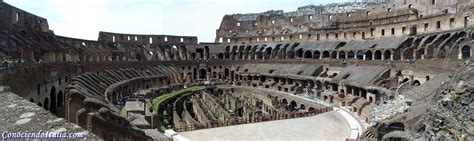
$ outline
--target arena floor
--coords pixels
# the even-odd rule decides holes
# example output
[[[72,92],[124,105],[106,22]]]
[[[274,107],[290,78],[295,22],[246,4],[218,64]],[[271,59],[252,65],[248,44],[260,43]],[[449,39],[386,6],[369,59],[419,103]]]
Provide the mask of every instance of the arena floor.
[[[351,133],[351,130],[349,124],[343,117],[335,111],[325,113],[310,117],[264,122],[223,127],[183,132],[179,134],[193,141],[246,141],[250,140],[255,141],[287,141],[292,140],[303,141],[310,140],[339,141],[343,141],[349,137]]]

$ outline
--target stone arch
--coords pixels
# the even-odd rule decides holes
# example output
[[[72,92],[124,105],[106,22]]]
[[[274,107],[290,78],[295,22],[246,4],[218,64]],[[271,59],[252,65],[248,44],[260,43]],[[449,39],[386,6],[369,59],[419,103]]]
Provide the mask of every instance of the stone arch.
[[[285,44],[280,50],[279,48],[278,55],[280,59],[286,59],[288,57],[287,54],[287,50],[289,46],[289,44]]]
[[[291,101],[289,107],[291,111],[292,109],[292,111],[296,109],[297,107],[297,103],[295,101]]]
[[[64,95],[62,91],[61,90],[58,92],[57,99],[57,107],[61,107],[64,106]]]
[[[276,58],[280,58],[278,59],[284,58],[279,55],[280,53],[280,46],[282,45],[277,45],[272,51],[270,59],[271,57],[271,59]]]
[[[264,57],[264,52],[265,48],[264,47],[260,47],[262,48],[258,49],[257,54],[257,59],[263,59]]]
[[[329,51],[324,51],[323,54],[322,58],[324,58],[325,59],[330,57],[330,55]]]
[[[76,123],[76,124],[80,123],[80,119],[76,118],[77,117],[79,116],[77,112],[78,111],[84,107],[84,105],[83,101],[85,98],[83,95],[76,92],[73,92],[69,91],[65,93],[65,101],[66,99],[65,106],[65,119],[72,123]],[[81,124],[80,126],[82,127]]]
[[[314,107],[310,107],[309,106],[308,111],[314,111],[316,109]]]
[[[391,51],[389,50],[385,50],[384,53],[384,58],[382,59],[387,60],[391,60]]]
[[[394,122],[394,123],[389,124],[387,127],[388,132],[397,131],[405,131],[405,127],[403,123],[398,122]]]
[[[224,58],[225,60],[229,60],[230,58],[230,53],[229,52],[225,52],[224,54]]]
[[[326,95],[324,95],[323,98],[324,101],[326,101],[330,98]]]
[[[44,106],[43,104],[44,109],[49,110],[49,103],[50,105],[49,100],[50,99],[46,98],[44,100],[44,104],[43,102]]]
[[[210,52],[209,51],[209,47],[207,46],[205,46],[204,50],[205,48],[205,55],[206,59],[209,59]]]
[[[228,68],[225,68],[224,71],[224,76],[227,80],[230,74],[230,72]]]
[[[355,56],[354,51],[349,51],[347,54],[347,59],[353,59]]]
[[[360,50],[356,52],[358,53],[356,55],[357,59],[362,60],[364,59],[364,52]]]
[[[404,83],[409,81],[409,78],[404,78],[401,83]]]
[[[191,53],[191,58],[192,60],[196,60],[196,54],[195,53]]]
[[[285,99],[282,99],[282,104],[287,105],[288,105],[288,103],[287,99],[283,98]]]
[[[366,58],[365,60],[372,60],[372,51],[368,50],[367,50],[365,54]]]
[[[461,49],[461,59],[469,59],[471,56],[471,48],[470,47],[466,45],[467,46],[463,46]]]
[[[326,80],[323,84],[323,87],[328,90],[332,89],[332,88],[329,82],[327,81]]]
[[[339,59],[346,59],[346,55],[345,51],[340,51],[339,54]]]
[[[265,49],[264,59],[271,59],[272,53],[272,49],[273,48],[269,47]]]
[[[207,73],[206,69],[199,69],[199,79],[207,79]]]
[[[205,52],[203,48],[198,48],[196,49],[197,57],[196,54],[192,53],[194,54],[194,58],[193,56],[194,60],[195,58],[204,59],[205,57]]]
[[[321,53],[318,51],[314,51],[313,56],[314,59],[320,59],[321,57]]]
[[[322,88],[322,82],[320,81],[316,81],[315,83],[316,89],[321,90]]]
[[[421,83],[419,80],[415,80],[413,83],[414,86],[418,86],[422,84]]]
[[[299,58],[303,58],[303,49],[301,48],[296,51],[296,56]]]
[[[244,59],[251,59],[249,57],[252,50],[252,45],[251,47],[250,45],[246,47],[244,53]]]
[[[380,50],[376,50],[374,56],[374,60],[382,60],[382,52]]]
[[[304,92],[304,87],[302,86],[297,86],[295,89],[294,93],[296,94],[300,94]],[[297,85],[299,84],[297,83],[296,83]]]
[[[304,57],[305,58],[309,58],[309,59],[313,58],[312,52],[308,50],[306,52],[305,50]]]
[[[300,104],[300,108],[298,109],[302,110],[306,110],[306,108],[304,104]]]
[[[422,59],[422,56],[425,55],[425,49],[421,48],[423,49],[420,49],[416,50],[416,59]]]
[[[41,102],[37,102],[39,103],[37,105],[41,107],[43,107]]]
[[[51,102],[50,104],[45,101],[44,104],[45,105],[45,109],[49,109],[47,108],[46,108],[48,105],[49,104],[50,106],[49,108],[51,112],[56,112],[56,89],[53,85],[50,89],[50,96]]]
[[[219,89],[217,92],[217,94],[224,94],[223,90]]]
[[[308,88],[313,88],[315,86],[314,81],[310,80],[306,80],[305,83],[306,81],[306,86],[310,87]]]
[[[30,102],[35,103],[33,98],[30,98]]]
[[[218,59],[224,59],[224,54],[223,53],[219,53],[218,55]]]
[[[331,53],[331,57],[332,59],[336,59],[337,57],[337,51],[332,51]]]

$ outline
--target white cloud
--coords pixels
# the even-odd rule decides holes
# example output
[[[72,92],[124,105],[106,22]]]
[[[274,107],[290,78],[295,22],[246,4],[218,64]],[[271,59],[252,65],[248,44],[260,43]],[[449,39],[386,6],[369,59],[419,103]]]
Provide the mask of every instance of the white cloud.
[[[96,40],[99,31],[104,31],[124,33],[151,34],[160,34],[198,36],[199,41],[209,42],[213,42],[215,37],[215,31],[218,27],[224,14],[241,13],[262,12],[273,9],[289,11],[296,10],[298,6],[303,6],[307,4],[312,4],[327,3],[321,0],[317,1],[305,0],[237,0],[233,1],[223,0],[126,0],[27,0],[6,0],[4,1],[26,11],[48,19],[51,28],[58,35],[94,40]],[[348,0],[338,0],[330,2],[346,1]]]

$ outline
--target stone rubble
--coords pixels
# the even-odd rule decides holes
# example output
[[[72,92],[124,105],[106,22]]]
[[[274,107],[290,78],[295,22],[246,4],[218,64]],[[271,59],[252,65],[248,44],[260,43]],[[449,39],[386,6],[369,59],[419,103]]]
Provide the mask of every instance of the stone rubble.
[[[452,78],[440,89],[434,98],[434,102],[422,119],[422,123],[424,126],[419,128],[416,135],[421,138],[428,138],[432,140],[474,140],[474,89],[473,84],[474,80],[472,77],[474,74],[473,67],[474,69],[474,63],[471,63],[467,66],[460,69],[452,74]]]
[[[386,119],[388,119],[402,113],[404,113],[410,106],[406,103],[410,101],[411,100],[402,95],[397,95],[393,100],[387,101],[387,103],[386,104],[382,104],[374,107],[370,113],[372,121],[375,121],[380,122]]]

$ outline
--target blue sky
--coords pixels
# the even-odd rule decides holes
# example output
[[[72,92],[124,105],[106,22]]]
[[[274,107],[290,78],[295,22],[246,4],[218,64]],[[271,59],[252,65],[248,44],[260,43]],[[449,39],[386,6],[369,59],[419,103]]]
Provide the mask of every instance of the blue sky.
[[[199,42],[213,42],[215,37],[215,31],[219,26],[222,18],[225,14],[242,13],[251,13],[262,12],[270,10],[275,10],[294,11],[298,7],[310,4],[316,5],[339,2],[346,2],[349,0],[231,0],[132,0],[4,0],[5,2],[34,14],[48,19],[50,29],[54,30],[55,34],[65,36],[84,39],[97,40],[98,32],[105,31],[123,33],[148,34],[179,35],[198,36]]]

